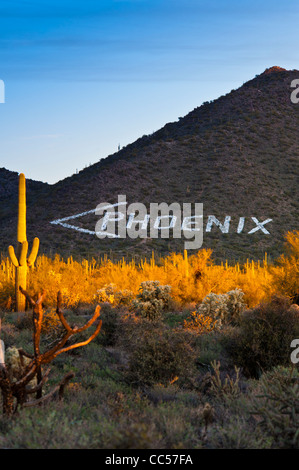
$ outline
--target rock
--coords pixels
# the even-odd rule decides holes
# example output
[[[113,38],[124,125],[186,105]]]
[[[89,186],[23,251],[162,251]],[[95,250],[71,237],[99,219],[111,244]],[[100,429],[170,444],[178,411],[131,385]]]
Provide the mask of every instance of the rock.
[[[299,317],[299,305],[295,304],[292,304],[290,307],[289,311],[292,312],[296,313]]]

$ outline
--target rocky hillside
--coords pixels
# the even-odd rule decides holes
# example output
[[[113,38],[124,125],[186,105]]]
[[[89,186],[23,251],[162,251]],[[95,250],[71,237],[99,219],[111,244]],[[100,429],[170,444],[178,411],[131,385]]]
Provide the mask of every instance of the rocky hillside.
[[[169,123],[155,133],[141,138],[114,154],[72,176],[52,185],[27,181],[28,224],[28,237],[40,236],[42,251],[77,256],[96,256],[102,253],[113,253],[115,257],[149,254],[154,250],[162,254],[183,249],[184,240],[141,239],[101,240],[92,234],[49,223],[55,220],[86,212],[90,213],[64,222],[93,232],[98,218],[92,211],[101,202],[116,203],[118,194],[126,195],[128,203],[142,202],[148,205],[154,202],[203,203],[204,215],[203,248],[212,248],[216,259],[243,260],[247,258],[262,258],[266,250],[273,259],[281,252],[285,231],[299,229],[299,104],[293,104],[290,99],[292,79],[299,78],[299,72],[272,67],[237,89],[211,102],[204,103],[176,122]],[[16,235],[17,209],[17,174],[1,169],[0,174],[0,249],[4,252]],[[220,227],[211,222],[211,216],[222,225],[226,219],[228,225]]]

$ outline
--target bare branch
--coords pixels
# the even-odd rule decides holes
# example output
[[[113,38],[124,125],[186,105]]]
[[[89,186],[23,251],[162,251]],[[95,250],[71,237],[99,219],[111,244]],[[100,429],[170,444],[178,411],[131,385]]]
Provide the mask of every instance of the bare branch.
[[[25,290],[20,286],[19,285],[19,289],[21,293],[25,296],[29,303],[32,307],[35,306],[36,303],[35,302],[31,297],[26,290]]]
[[[100,307],[101,306],[97,305],[95,312],[93,316],[84,326],[79,328],[75,327],[73,330],[74,333],[79,333],[86,330],[87,329],[92,325],[99,316],[100,314]]]
[[[56,313],[57,313],[62,324],[67,331],[71,333],[72,329],[65,318],[61,309],[62,301],[62,295],[60,291],[59,291],[57,295],[57,304]]]
[[[100,330],[102,325],[102,321],[101,319],[94,333],[85,341],[71,345],[65,348],[58,350],[53,357],[54,358],[60,354],[71,350],[76,348],[84,346],[88,344],[96,337]]]
[[[75,375],[73,372],[71,372],[67,374],[61,382],[60,384],[59,391],[59,399],[61,400],[63,397],[64,389],[67,384]]]
[[[24,356],[28,358],[33,359],[34,357],[34,355],[28,353],[21,348],[19,349],[18,350],[20,356]]]
[[[26,388],[26,393],[29,394],[34,393],[40,390],[44,384],[45,384],[48,379],[48,376],[51,370],[51,368],[48,368],[48,369],[45,373],[41,381],[34,387],[29,389],[30,388]]]
[[[43,364],[47,363],[51,361],[54,356],[55,358],[55,353],[63,347],[67,341],[72,335],[72,331],[70,331],[65,334],[65,335],[59,342],[58,344],[48,351],[42,354],[41,359],[41,360]]]
[[[68,381],[75,375],[72,373],[67,374],[59,384],[48,394],[42,397],[42,388],[48,379],[50,368],[42,375],[42,366],[51,362],[54,358],[60,354],[89,344],[97,335],[101,331],[102,320],[99,321],[94,331],[87,340],[66,346],[68,339],[74,335],[84,331],[94,324],[100,315],[100,306],[96,307],[94,314],[86,324],[80,327],[71,327],[65,318],[61,308],[62,302],[62,297],[61,292],[58,292],[57,299],[57,307],[56,311],[65,330],[64,336],[58,340],[57,344],[47,351],[43,353],[40,352],[40,345],[43,314],[42,302],[45,296],[45,291],[38,295],[37,301],[34,301],[27,291],[19,287],[21,293],[25,296],[33,311],[33,337],[34,355],[28,353],[21,348],[18,350],[22,368],[22,377],[15,382],[10,380],[5,364],[0,365],[0,388],[2,393],[4,413],[10,415],[16,410],[18,406],[27,407],[34,406],[47,400],[51,397],[58,391],[60,400],[63,396],[64,389]],[[36,399],[29,402],[26,402],[28,395],[36,392]],[[38,384],[30,389],[29,383],[35,378]],[[30,359],[27,365],[24,359],[26,357]],[[14,399],[16,399],[16,404],[14,409]],[[0,323],[0,332],[1,330],[1,321]]]
[[[38,300],[36,302],[37,305],[41,304],[43,301],[46,295],[46,291],[44,290],[43,289],[42,294],[38,294]]]
[[[98,305],[93,316],[84,326],[80,327],[76,327],[72,328],[68,323],[65,318],[61,309],[62,298],[60,290],[57,296],[57,307],[56,311],[59,316],[60,320],[67,332],[65,336],[60,340],[60,342],[49,351],[45,352],[42,356],[42,363],[46,363],[49,362],[58,355],[64,352],[74,349],[78,347],[84,346],[94,339],[101,329],[102,321],[100,321],[93,335],[87,340],[70,346],[66,348],[63,347],[69,338],[75,334],[85,331],[88,328],[96,321],[100,314],[100,306]]]
[[[62,301],[62,296],[61,291],[58,291],[57,298],[57,310],[56,310],[58,314],[58,310],[61,311]]]
[[[35,406],[42,403],[46,401],[50,398],[58,391],[59,391],[59,398],[60,400],[63,396],[64,389],[68,382],[74,377],[74,373],[71,372],[66,375],[62,380],[53,390],[43,397],[39,399],[28,402],[26,402],[22,405],[25,409],[25,407],[30,407]]]
[[[34,360],[27,366],[27,368],[28,372],[18,381],[13,384],[14,388],[17,390],[25,386],[33,379],[35,375],[37,370],[37,366]]]
[[[71,327],[68,323],[63,314],[62,311],[58,310],[56,310],[57,313],[62,324],[66,330],[66,331],[71,332],[72,332],[72,328]]]

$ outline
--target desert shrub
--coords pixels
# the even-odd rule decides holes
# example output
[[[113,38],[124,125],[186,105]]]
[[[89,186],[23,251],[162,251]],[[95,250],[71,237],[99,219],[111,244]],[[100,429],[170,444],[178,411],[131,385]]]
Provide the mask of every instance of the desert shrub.
[[[13,324],[20,330],[24,330],[26,329],[31,330],[33,329],[33,325],[32,312],[30,311],[25,311],[27,312],[17,313],[13,313],[12,316],[13,314],[12,319],[13,318],[15,323]]]
[[[18,331],[16,327],[13,324],[4,322],[2,319],[1,330],[1,338],[0,338],[4,343],[6,347],[12,346],[16,343],[16,339],[18,335]]]
[[[273,267],[272,269],[274,276],[274,282],[276,290],[289,297],[297,300],[299,297],[299,230],[292,232],[288,232],[286,236],[285,253],[281,255],[277,261],[277,266]]]
[[[112,305],[129,305],[132,301],[134,299],[134,295],[132,291],[126,289],[122,290],[118,290],[115,284],[111,283],[98,290],[93,299],[98,303],[106,302]]]
[[[0,282],[0,307],[6,310],[10,310],[13,306],[14,302],[13,300],[15,296],[15,290],[14,285],[12,280],[6,280],[6,279],[2,281],[4,282]]]
[[[258,388],[260,392],[255,398],[252,407],[252,413],[260,419],[258,425],[263,431],[273,439],[273,447],[278,448],[299,449],[299,372],[293,367],[284,368],[280,366],[264,374],[259,381]]]
[[[266,371],[278,365],[288,365],[290,362],[290,345],[292,340],[298,336],[299,332],[299,317],[296,311],[290,308],[290,303],[288,299],[283,297],[274,297],[270,302],[261,304],[254,309],[246,311],[241,317],[240,324],[238,328],[233,329],[223,338],[223,342],[227,350],[236,364],[242,368],[247,375],[258,378],[264,370]]]
[[[102,345],[107,346],[113,346],[117,338],[119,332],[120,324],[121,313],[117,308],[113,308],[110,304],[104,303],[101,308],[101,314],[102,326],[100,334],[98,336],[98,340]]]
[[[162,402],[155,407],[150,414],[150,422],[154,419],[157,430],[162,437],[161,439],[163,448],[168,449],[183,449],[198,448],[200,441],[198,434],[198,426],[200,419],[196,412],[197,410],[180,402]]]
[[[61,332],[63,330],[62,327],[59,317],[54,308],[51,308],[44,312],[42,322],[42,327],[41,329],[42,333],[51,335],[55,336],[56,334]]]
[[[137,265],[134,260],[118,262],[106,259],[77,262],[70,258],[65,261],[57,254],[53,259],[43,255],[37,258],[34,269],[28,270],[28,291],[40,292],[45,286],[47,293],[44,305],[54,307],[56,303],[57,292],[61,290],[65,308],[77,308],[91,303],[108,301],[114,305],[129,305],[137,294],[141,283],[155,279],[163,286],[171,285],[171,298],[182,305],[202,301],[211,291],[223,294],[232,290],[237,286],[244,292],[246,301],[249,307],[253,307],[259,302],[266,299],[268,295],[273,293],[274,286],[273,279],[276,275],[270,268],[267,263],[247,263],[243,266],[237,263],[233,266],[213,264],[212,255],[212,250],[201,249],[196,254],[190,255],[179,253],[173,253],[162,258],[141,259]],[[14,308],[14,267],[8,258],[0,260],[0,307],[10,310]],[[292,262],[288,277],[290,282],[297,266]],[[284,267],[277,267],[280,276],[284,276]]]
[[[55,342],[61,338],[65,332],[65,330],[60,321],[59,317],[54,308],[49,308],[44,312],[42,320],[41,333],[41,339],[42,347],[46,346],[50,347],[54,341]],[[32,315],[31,315],[31,321],[33,324]]]
[[[211,376],[211,392],[219,398],[228,397],[234,397],[239,396],[241,392],[239,383],[240,379],[240,369],[235,366],[235,373],[233,378],[228,374],[226,374],[225,378],[222,377],[220,371],[220,365],[221,365],[219,361],[212,361],[213,374]]]
[[[133,301],[134,297],[134,296],[133,292],[127,289],[123,289],[123,290],[116,291],[114,295],[115,297],[115,299],[116,305],[121,306],[128,306]]]
[[[141,283],[140,288],[135,300],[132,304],[132,307],[136,309],[137,313],[141,316],[149,320],[154,321],[160,319],[162,313],[169,305],[171,298],[170,294],[171,288],[169,285],[160,285],[160,281],[146,281]]]
[[[213,361],[221,359],[223,363],[223,354],[226,352],[220,340],[222,336],[222,332],[214,329],[212,333],[206,334],[198,335],[196,343],[196,348],[199,352],[199,358],[201,363],[206,365],[210,370],[210,365]]]
[[[154,448],[154,442],[161,442],[161,435],[156,432],[155,425],[143,422],[139,422],[133,423],[129,422],[125,422],[117,426],[114,432],[110,437],[109,442],[109,448],[118,449],[145,449]]]
[[[224,424],[216,427],[211,430],[207,446],[208,448],[217,449],[268,449],[271,445],[271,439],[267,439],[262,433],[257,433],[253,427],[248,424],[248,420],[240,416],[231,416]]]
[[[80,296],[79,289],[71,289],[68,287],[63,286],[60,289],[61,294],[64,307],[68,309],[73,307],[77,309],[79,306],[81,302],[81,298]]]
[[[175,330],[160,322],[152,322],[148,320],[133,317],[124,322],[121,329],[122,334],[119,339],[121,347],[127,355],[127,367],[125,371],[125,375],[130,382],[136,385],[150,385],[159,383],[166,385],[179,379],[186,380],[191,377],[195,370],[195,354],[192,344],[192,338],[183,330]]]
[[[166,386],[159,383],[145,389],[145,392],[148,399],[155,404],[157,404],[163,402],[163,403],[167,402],[176,401],[178,400],[179,388],[175,382]]]
[[[65,262],[58,254],[53,258],[42,255],[37,258],[34,269],[28,271],[28,283],[27,287],[29,292],[41,292],[45,287],[46,293],[45,305],[50,306],[56,306],[57,292],[60,290],[62,294],[64,307],[69,308],[77,307],[80,304],[92,303],[93,297],[98,287],[98,280],[95,275],[96,271],[94,261],[88,264],[86,259],[82,264],[70,258]]]
[[[245,310],[246,306],[243,300],[244,294],[240,289],[236,289],[223,294],[219,294],[219,295],[212,293],[209,294],[204,298],[202,303],[198,306],[197,313],[201,315],[210,317],[218,328],[225,324],[238,323],[240,318],[241,313]]]
[[[214,329],[216,325],[216,320],[213,320],[210,316],[198,313],[197,311],[193,311],[190,316],[186,319],[184,320],[184,324],[183,324],[185,329],[190,329],[200,334],[208,333],[214,330]]]

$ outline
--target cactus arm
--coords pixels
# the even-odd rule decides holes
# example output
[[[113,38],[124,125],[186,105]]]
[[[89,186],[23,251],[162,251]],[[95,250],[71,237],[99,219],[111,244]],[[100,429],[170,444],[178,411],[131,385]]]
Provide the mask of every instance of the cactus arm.
[[[27,263],[28,244],[28,242],[27,241],[23,241],[21,245],[20,255],[19,260],[19,265],[22,266],[26,265]]]
[[[26,234],[26,184],[25,177],[23,173],[22,172],[19,176],[19,191],[18,214],[18,218],[17,237],[17,241],[21,243],[25,241],[27,239]]]
[[[35,237],[33,241],[33,245],[32,248],[30,255],[29,255],[27,260],[27,264],[29,267],[32,266],[36,259],[39,247],[39,238]]]
[[[11,261],[16,268],[17,266],[18,268],[19,264],[17,257],[16,257],[14,249],[12,245],[11,244],[8,248],[9,256]]]

